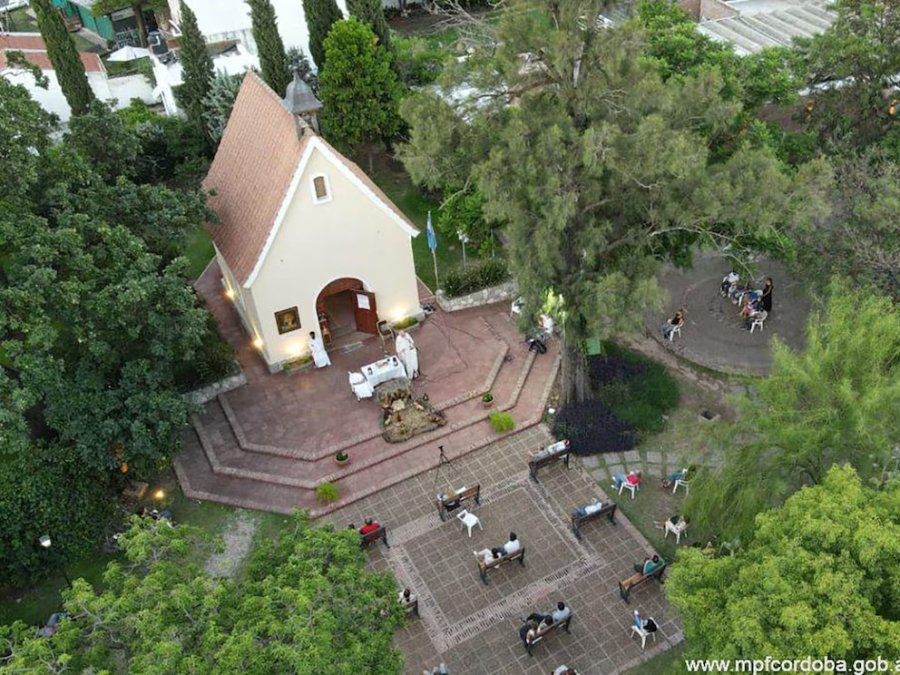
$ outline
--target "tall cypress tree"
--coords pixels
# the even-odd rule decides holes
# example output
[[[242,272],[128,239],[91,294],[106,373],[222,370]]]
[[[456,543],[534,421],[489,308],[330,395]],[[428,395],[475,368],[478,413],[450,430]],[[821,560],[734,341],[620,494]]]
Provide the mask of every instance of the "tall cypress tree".
[[[382,0],[347,0],[347,7],[350,14],[369,26],[378,38],[380,44],[386,48],[390,48],[390,31],[384,13]]]
[[[303,7],[309,34],[309,45],[310,53],[319,71],[323,70],[325,62],[325,50],[323,44],[333,24],[338,21],[343,20],[343,15],[334,0],[303,0]]]
[[[262,72],[262,79],[282,98],[285,94],[287,84],[292,80],[282,39],[278,31],[276,15],[270,0],[246,0],[251,10],[252,31],[257,46]]]
[[[31,0],[31,6],[36,16],[39,30],[46,44],[48,56],[52,64],[63,93],[74,115],[80,115],[87,111],[95,96],[89,85],[82,61],[59,12],[52,4],[50,0]]]
[[[183,83],[179,90],[178,96],[187,113],[189,119],[203,126],[205,109],[204,100],[211,90],[214,73],[213,62],[207,50],[205,41],[199,29],[195,15],[188,5],[181,1],[181,26],[182,32],[179,56],[182,65]]]

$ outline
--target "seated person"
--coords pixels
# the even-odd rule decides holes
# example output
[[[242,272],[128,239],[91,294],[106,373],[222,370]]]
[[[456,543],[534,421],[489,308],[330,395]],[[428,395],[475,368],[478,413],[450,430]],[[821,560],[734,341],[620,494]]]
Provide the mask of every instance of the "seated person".
[[[737,284],[740,278],[735,270],[731,270],[722,280],[720,290],[721,297],[726,297],[733,286]]]
[[[668,320],[662,327],[662,331],[664,339],[668,339],[674,330],[683,326],[685,321],[683,309],[678,309],[672,319]]]
[[[651,557],[645,558],[642,564],[634,566],[635,571],[644,575],[649,575],[665,563],[656,553]]]
[[[358,531],[362,535],[366,535],[373,532],[377,531],[381,527],[379,523],[370,518],[367,518],[363,527]]]
[[[448,487],[446,491],[439,494],[438,498],[447,510],[454,510],[460,506],[460,502],[458,495],[466,489],[465,487],[459,489],[458,491],[451,487]]]
[[[418,597],[414,594],[408,588],[398,593],[398,601],[403,607],[408,606],[413,604]]]
[[[684,468],[670,474],[663,480],[662,484],[663,488],[668,488],[673,486],[676,480],[684,480],[686,477],[688,469]]]
[[[564,602],[559,601],[555,610],[553,611],[551,616],[554,623],[557,623],[565,620],[571,616],[571,612],[570,608],[566,606]]]
[[[584,517],[590,515],[599,511],[603,508],[603,503],[598,498],[594,502],[584,507],[580,507],[576,508],[575,515],[579,517]]]
[[[547,631],[553,624],[553,620],[550,616],[546,616],[539,624],[537,630],[537,634],[539,635]]]
[[[546,618],[552,618],[550,614],[542,613],[531,613],[525,620],[526,623],[532,623],[539,624],[543,622]]]
[[[503,554],[502,548],[496,548],[489,549],[485,548],[480,551],[473,551],[474,555],[478,558],[480,563],[487,564],[494,560],[499,559]]]
[[[520,543],[518,540],[517,536],[514,532],[510,532],[509,539],[503,547],[504,555],[510,555],[519,551],[521,547]]]
[[[559,666],[555,669],[551,675],[577,675],[576,671],[568,666],[564,664]]]
[[[641,481],[641,470],[632,470],[627,475],[617,474],[614,478],[613,489],[619,490],[624,482],[630,485],[639,485]]]
[[[555,327],[555,323],[552,317],[546,314],[540,314],[540,326],[543,333],[546,339],[552,337]]]
[[[537,627],[540,622],[533,620],[526,620],[520,628],[519,633],[520,638],[525,645],[531,642],[537,634]]]

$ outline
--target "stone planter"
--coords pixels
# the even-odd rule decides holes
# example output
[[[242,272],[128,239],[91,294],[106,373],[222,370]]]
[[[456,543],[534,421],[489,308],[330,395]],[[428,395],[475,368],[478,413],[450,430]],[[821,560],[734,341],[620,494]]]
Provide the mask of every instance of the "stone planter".
[[[492,407],[494,403],[494,399],[492,397],[490,401],[486,401],[482,398],[482,403],[483,407],[487,409]]]
[[[335,455],[335,462],[340,468],[350,463],[350,458],[349,454],[345,454],[343,459],[340,459],[338,454]]]
[[[282,369],[286,374],[291,375],[308,370],[313,367],[314,363],[313,359],[310,357],[303,357],[303,358],[290,361],[287,362],[282,365]]]

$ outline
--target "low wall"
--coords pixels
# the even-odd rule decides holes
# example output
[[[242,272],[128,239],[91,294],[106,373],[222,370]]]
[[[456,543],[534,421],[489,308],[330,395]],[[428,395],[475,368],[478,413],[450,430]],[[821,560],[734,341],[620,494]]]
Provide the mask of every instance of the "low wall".
[[[453,298],[446,297],[442,290],[437,292],[436,299],[437,303],[443,311],[452,312],[513,299],[518,296],[518,286],[516,281],[512,280],[501,284],[483,289],[470,294]]]
[[[246,376],[242,370],[236,374],[222,379],[206,387],[189,392],[182,396],[190,402],[198,405],[203,404],[215,398],[220,394],[227,392],[240,387],[247,383]]]

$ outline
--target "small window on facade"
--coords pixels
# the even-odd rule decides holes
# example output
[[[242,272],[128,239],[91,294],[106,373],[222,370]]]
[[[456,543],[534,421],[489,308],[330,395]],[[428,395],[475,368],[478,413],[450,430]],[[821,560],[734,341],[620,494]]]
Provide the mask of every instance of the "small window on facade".
[[[283,310],[275,313],[275,318],[279,334],[282,334],[296,330],[301,327],[298,310],[297,306],[289,309]]]
[[[313,179],[314,190],[316,201],[324,201],[329,198],[328,187],[325,176],[318,176]]]

